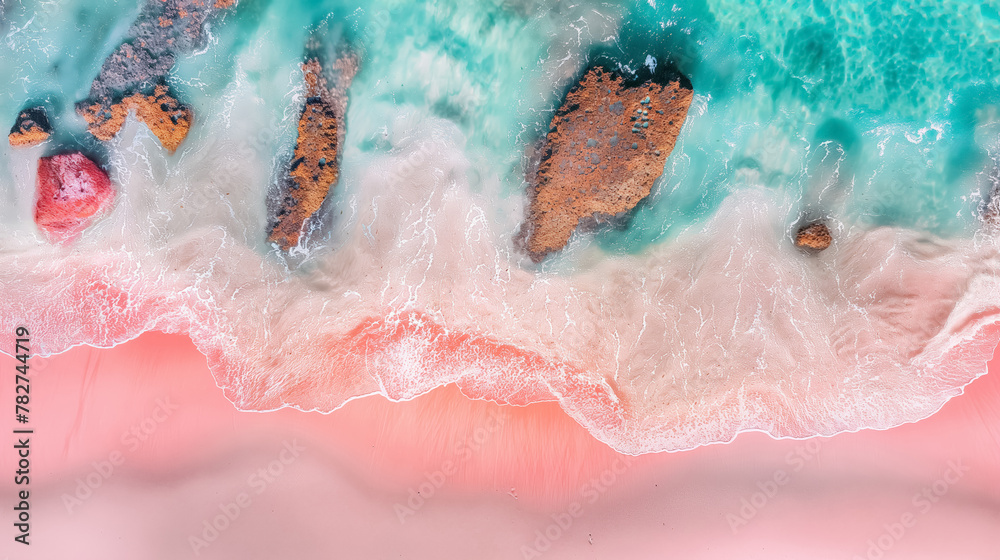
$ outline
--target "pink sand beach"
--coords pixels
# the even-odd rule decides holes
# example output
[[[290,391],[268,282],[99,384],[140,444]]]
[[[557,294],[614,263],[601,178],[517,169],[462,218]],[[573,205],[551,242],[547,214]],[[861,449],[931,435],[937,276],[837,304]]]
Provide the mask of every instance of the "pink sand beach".
[[[460,558],[747,558],[990,559],[1000,547],[1000,359],[994,356],[989,372],[929,419],[883,431],[866,430],[825,438],[776,440],[761,433],[743,433],[733,441],[680,452],[631,457],[613,452],[550,402],[519,407],[469,399],[451,385],[407,401],[393,403],[380,396],[359,398],[329,415],[286,409],[266,413],[237,411],[214,383],[203,358],[186,337],[151,333],[111,349],[76,348],[52,358],[33,358],[30,547],[15,547],[8,535],[0,549],[13,558]],[[11,450],[2,455],[5,473],[15,469]],[[14,495],[13,477],[4,477],[3,493]]]

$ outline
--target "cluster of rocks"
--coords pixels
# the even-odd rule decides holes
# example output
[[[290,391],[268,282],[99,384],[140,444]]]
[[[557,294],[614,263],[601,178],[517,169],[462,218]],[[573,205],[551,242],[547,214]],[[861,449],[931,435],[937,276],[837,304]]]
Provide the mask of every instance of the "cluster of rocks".
[[[344,121],[347,104],[347,90],[358,68],[358,59],[354,54],[349,54],[337,59],[329,70],[329,84],[319,58],[311,58],[302,65],[306,99],[298,121],[298,134],[293,156],[280,183],[280,202],[274,211],[268,240],[286,251],[299,243],[304,224],[317,212],[338,179],[341,148],[344,136]]]
[[[564,247],[580,224],[623,215],[648,196],[674,146],[694,94],[689,81],[681,75],[669,80],[651,77],[642,81],[629,81],[618,73],[596,66],[589,69],[567,95],[552,120],[538,156],[528,173],[530,207],[519,239],[534,262]],[[117,135],[130,112],[150,128],[168,151],[175,151],[187,135],[192,122],[192,110],[173,97],[163,79],[174,65],[174,52],[191,50],[203,44],[203,26],[213,12],[233,7],[237,0],[150,0],[130,30],[130,40],[120,45],[105,61],[90,90],[90,96],[76,105],[76,112],[87,121],[90,134],[104,142]],[[306,100],[300,114],[295,151],[280,180],[277,203],[273,205],[269,240],[286,251],[298,244],[306,223],[317,212],[338,180],[348,88],[358,68],[358,57],[347,53],[325,70],[319,57],[310,57],[302,66]],[[65,241],[83,230],[93,216],[109,205],[114,194],[107,173],[80,151],[39,158],[35,223],[55,241]],[[7,139],[14,147],[35,146],[49,138],[52,129],[42,105],[21,111]],[[813,250],[827,249],[833,240],[825,224],[816,221],[797,230],[795,245]]]
[[[108,141],[117,134],[131,111],[153,131],[163,146],[171,152],[175,151],[190,130],[193,112],[171,95],[164,79],[175,63],[175,52],[187,52],[204,45],[203,29],[206,22],[214,13],[235,6],[236,0],[149,0],[129,31],[129,39],[120,45],[104,62],[98,75],[92,82],[88,98],[76,104],[76,111],[88,122],[88,131],[99,140]],[[52,242],[65,242],[71,240],[90,224],[94,217],[111,205],[114,193],[108,174],[96,163],[81,152],[73,151],[38,159],[34,216],[36,224]],[[28,107],[20,113],[8,136],[9,143],[15,147],[35,146],[47,140],[53,131],[43,106]]]
[[[36,196],[34,211],[34,221],[45,236],[52,242],[61,243],[71,241],[91,223],[92,219],[110,206],[114,193],[108,174],[90,158],[77,150],[37,159]],[[20,112],[8,138],[12,147],[26,147],[39,145],[50,137],[52,129],[43,106],[28,107]]]
[[[580,81],[570,90],[552,120],[535,168],[528,173],[530,203],[527,220],[522,227],[520,239],[532,260],[539,262],[552,252],[562,249],[581,223],[621,215],[631,210],[649,194],[654,183],[660,177],[684,122],[693,97],[691,83],[681,76],[670,81],[651,78],[633,84],[616,72],[596,66],[587,70]]]

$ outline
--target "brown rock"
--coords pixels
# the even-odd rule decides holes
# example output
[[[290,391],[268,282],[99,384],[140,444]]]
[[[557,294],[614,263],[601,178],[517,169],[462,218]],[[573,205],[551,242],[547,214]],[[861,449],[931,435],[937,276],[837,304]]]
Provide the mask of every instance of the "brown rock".
[[[191,126],[192,114],[190,108],[181,104],[169,94],[168,86],[162,84],[155,86],[151,95],[136,92],[126,97],[120,102],[106,106],[99,103],[78,107],[77,111],[88,123],[88,131],[103,142],[109,140],[117,134],[123,125],[129,111],[134,110],[138,119],[149,127],[168,151],[173,153],[186,136]]]
[[[52,130],[44,109],[40,107],[34,107],[25,110],[20,113],[8,136],[10,145],[16,147],[28,147],[37,145],[48,139]]]
[[[802,227],[797,233],[795,243],[797,246],[820,251],[829,247],[832,242],[832,236],[827,226],[817,222]]]
[[[665,161],[673,149],[693,97],[693,92],[686,80],[660,83],[651,79],[635,85],[626,84],[621,76],[596,67],[590,69],[569,93],[553,118],[541,151],[542,155],[534,176],[529,172],[530,200],[528,220],[522,228],[521,238],[530,257],[537,263],[549,253],[562,249],[582,220],[619,215],[632,209],[649,193],[654,182],[663,173]]]
[[[135,110],[138,119],[149,127],[168,151],[173,153],[184,139],[189,131],[192,119],[192,112],[188,107],[179,103],[174,97],[170,96],[166,85],[157,85],[152,95],[148,96],[138,92],[134,93],[123,100],[123,104],[130,109]]]
[[[351,55],[338,60],[333,66],[339,81],[332,88],[328,88],[319,59],[312,58],[302,65],[306,89],[306,103],[301,112],[298,124],[298,136],[293,158],[282,186],[285,193],[268,239],[286,250],[298,244],[303,225],[320,207],[338,178],[340,150],[344,135],[344,117],[346,110],[346,90],[356,71],[357,60]]]

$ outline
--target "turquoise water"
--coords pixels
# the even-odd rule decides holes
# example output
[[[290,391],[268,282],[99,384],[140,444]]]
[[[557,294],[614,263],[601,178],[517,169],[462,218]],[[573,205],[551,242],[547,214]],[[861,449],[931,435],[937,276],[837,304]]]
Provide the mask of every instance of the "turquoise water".
[[[263,111],[285,125],[280,132],[288,145],[290,93],[308,36],[315,32],[330,44],[348,44],[363,54],[363,67],[351,90],[348,143],[362,154],[390,152],[396,148],[378,132],[388,126],[389,109],[411,108],[416,114],[449,119],[465,137],[472,189],[482,177],[498,177],[505,197],[523,197],[523,154],[545,132],[554,107],[591,55],[601,51],[633,70],[651,58],[670,61],[690,77],[698,97],[662,180],[625,224],[596,233],[596,242],[607,251],[635,253],[704,221],[731,192],[756,185],[783,191],[790,200],[789,224],[803,211],[867,226],[902,225],[945,236],[963,234],[975,227],[979,191],[974,177],[984,164],[984,150],[975,137],[977,117],[1000,99],[1000,17],[994,8],[974,2],[887,1],[864,4],[817,1],[560,3],[524,2],[286,2],[243,0],[235,11],[211,26],[211,42],[203,51],[180,55],[170,83],[197,112],[219,110],[219,99],[238,75],[253,83]],[[135,1],[90,0],[83,2],[26,2],[7,10],[0,78],[11,84],[0,97],[0,113],[12,118],[27,101],[47,100],[63,144],[93,147],[71,105],[83,98],[102,61],[123,38],[140,8]],[[832,180],[840,194],[833,204],[817,195]],[[209,134],[196,124],[193,134]]]
[[[628,48],[638,53],[650,43],[664,41],[701,95],[711,96],[706,117],[693,118],[672,158],[683,162],[679,175],[663,178],[658,190],[635,213],[627,228],[598,234],[598,241],[608,250],[634,252],[710,215],[727,193],[746,185],[748,173],[765,186],[782,189],[808,212],[810,193],[820,188],[816,182],[834,165],[826,155],[832,141],[845,149],[832,159],[842,164],[840,179],[850,195],[839,213],[828,207],[813,210],[870,226],[899,225],[948,236],[966,232],[975,225],[978,188],[973,177],[984,165],[983,149],[974,142],[973,113],[1000,100],[996,86],[1000,75],[1000,23],[995,12],[975,2],[952,3],[922,2],[826,3],[819,1],[792,2],[711,2],[672,7],[640,6],[621,33],[635,36]]]

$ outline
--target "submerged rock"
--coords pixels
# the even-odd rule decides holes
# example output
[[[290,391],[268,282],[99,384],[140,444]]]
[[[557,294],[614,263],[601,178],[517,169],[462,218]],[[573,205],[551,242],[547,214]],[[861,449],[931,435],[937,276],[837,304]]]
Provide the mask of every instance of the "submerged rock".
[[[988,189],[988,194],[983,202],[982,209],[982,216],[984,223],[994,228],[1000,228],[1000,166],[994,166],[986,175],[986,179],[989,184]]]
[[[268,239],[286,251],[299,243],[303,225],[320,207],[338,178],[339,172],[340,150],[344,135],[344,119],[347,102],[346,91],[357,69],[357,58],[350,54],[337,60],[332,69],[335,83],[329,88],[318,58],[312,58],[302,65],[305,84],[306,101],[298,120],[298,135],[293,157],[281,182],[282,198],[276,212]]]
[[[137,118],[147,126],[157,137],[163,146],[173,153],[186,136],[191,126],[192,112],[189,107],[181,104],[170,94],[167,85],[159,84],[153,90],[149,96],[138,91],[107,107],[99,103],[77,106],[77,112],[88,122],[88,131],[100,140],[107,141],[114,137],[122,127],[129,112],[134,110]]]
[[[817,222],[804,226],[797,231],[795,242],[796,246],[820,251],[829,247],[832,242],[832,236],[828,228],[825,224]]]
[[[663,173],[665,160],[670,155],[694,95],[690,83],[681,76],[671,80],[650,78],[637,83],[629,83],[617,73],[593,66],[568,94],[553,118],[542,148],[536,172],[528,174],[530,202],[528,218],[521,231],[521,240],[533,261],[539,262],[548,254],[563,248],[580,222],[619,215],[631,210],[650,193],[652,185]]]
[[[34,218],[37,225],[51,240],[61,242],[70,240],[88,226],[92,217],[110,206],[114,194],[108,175],[97,164],[81,153],[73,152],[38,159],[37,196],[34,213]]]
[[[8,136],[10,145],[16,147],[28,147],[37,145],[45,141],[51,135],[51,127],[43,107],[39,106],[26,109],[20,113]]]

